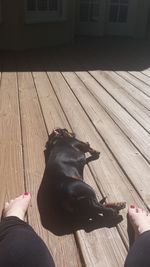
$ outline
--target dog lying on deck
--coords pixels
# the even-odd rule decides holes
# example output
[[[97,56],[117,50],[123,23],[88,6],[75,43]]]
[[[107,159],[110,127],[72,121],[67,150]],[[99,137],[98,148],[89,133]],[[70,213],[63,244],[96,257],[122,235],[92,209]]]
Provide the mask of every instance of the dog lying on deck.
[[[94,219],[101,215],[106,216],[113,217],[118,216],[120,210],[126,207],[124,202],[118,203],[111,203],[105,204],[105,198],[98,202],[96,195],[93,189],[87,184],[83,180],[83,174],[84,166],[90,162],[99,158],[100,153],[90,147],[89,143],[85,143],[76,139],[75,134],[69,132],[65,129],[57,128],[49,135],[49,139],[47,143],[48,158],[46,166],[46,171],[51,180],[50,179],[50,183],[51,189],[59,207],[69,214],[71,216],[85,220]],[[89,152],[90,156],[86,158],[85,153]]]

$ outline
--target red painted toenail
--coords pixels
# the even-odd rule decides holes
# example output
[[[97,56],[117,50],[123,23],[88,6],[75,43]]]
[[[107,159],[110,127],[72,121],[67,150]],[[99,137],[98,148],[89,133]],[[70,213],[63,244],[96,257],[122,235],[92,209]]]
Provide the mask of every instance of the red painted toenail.
[[[131,203],[130,208],[135,208],[135,206],[136,205],[132,204]]]
[[[27,192],[25,192],[24,195],[29,195],[29,193]]]

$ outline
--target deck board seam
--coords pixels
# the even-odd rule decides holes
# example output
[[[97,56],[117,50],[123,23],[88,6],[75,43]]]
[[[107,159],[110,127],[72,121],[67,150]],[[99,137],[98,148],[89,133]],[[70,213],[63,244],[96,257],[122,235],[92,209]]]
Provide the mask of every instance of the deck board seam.
[[[88,164],[88,166],[89,170],[97,187],[99,191],[102,195],[103,197],[104,195],[102,191],[101,191],[100,187],[97,182],[92,171],[92,170]],[[72,90],[70,86],[64,76],[62,72],[61,73],[61,74],[63,78],[69,87],[72,92],[75,96],[78,101],[78,102],[81,107],[83,111],[86,115],[87,117],[87,115],[84,108],[83,108],[82,104],[81,104],[76,96]],[[83,253],[82,252],[82,247],[80,245],[80,241],[77,234],[75,233],[74,232],[74,237],[76,236],[75,240],[77,240],[77,248],[79,245],[80,250],[81,248],[79,255],[79,257],[81,252],[81,256]],[[124,245],[126,250],[127,250],[127,243],[125,246],[125,239],[124,241],[123,236],[120,235],[120,233],[117,228],[116,228],[121,239]],[[65,111],[64,112],[66,117],[68,116],[66,114]],[[69,122],[69,124],[72,130],[72,126],[70,124]],[[82,257],[85,258],[82,256],[81,257],[81,261],[82,259]],[[100,135],[99,131],[98,134]],[[60,103],[59,99],[58,100]],[[57,93],[56,94],[57,96]],[[68,121],[68,118],[67,119]]]
[[[123,130],[116,121],[112,118],[110,114],[105,108],[99,101],[95,95],[88,89],[84,83],[80,78],[79,76],[79,78],[84,85],[88,90],[89,92],[97,102],[103,109],[107,114],[113,121],[121,131],[128,139],[132,144],[138,151],[143,157],[147,162],[149,165],[150,163],[150,162],[146,157],[141,151],[134,143],[130,138]],[[114,99],[116,98],[113,98],[113,95],[112,97],[110,93],[110,95],[111,97],[122,107],[121,104],[116,100]],[[145,128],[135,119],[136,122],[145,130]],[[101,85],[105,91],[107,91],[108,95],[109,93],[102,85]],[[148,134],[150,133],[147,130],[145,131],[149,133]],[[126,112],[127,110],[123,107],[125,110]],[[131,116],[133,119],[135,118]],[[93,123],[91,119],[92,125]],[[130,113],[129,114],[130,116]]]
[[[149,98],[150,98],[149,95],[148,95],[139,88],[133,84],[128,80],[124,77],[120,75],[117,71],[114,72],[121,78],[127,82],[135,88],[141,92]],[[149,111],[150,111],[150,107],[148,110],[148,108],[143,105],[145,104],[142,104],[139,100],[135,98],[129,93],[127,92],[125,88],[123,89],[129,94],[130,94],[130,97],[134,99],[135,102],[137,102],[142,106]],[[133,100],[132,102],[134,103]]]
[[[148,206],[145,202],[143,198],[140,194],[138,190],[132,182],[132,181],[122,166],[117,158],[114,154],[110,147],[109,146],[105,141],[103,137],[97,129],[95,125],[93,123],[90,117],[87,113],[79,100],[73,91],[69,84],[65,78],[63,74],[62,75],[64,78],[70,89],[76,98],[83,110],[89,120],[91,121],[92,125],[98,134],[99,135],[106,146],[111,154],[112,155],[119,166],[121,170],[125,176],[128,180],[129,182],[135,190],[140,199],[142,200],[146,208],[149,210]],[[95,178],[91,168],[89,167],[91,166],[88,166],[96,184],[99,190],[102,194],[103,195],[104,195],[101,190],[100,187],[97,182]],[[117,230],[122,241],[125,246],[126,250],[127,249],[127,245],[123,237],[123,235],[119,234],[122,232],[118,230],[118,226],[117,229]]]
[[[140,71],[139,73],[143,74],[145,77],[146,79],[146,77],[150,79],[150,76],[145,73],[144,71]]]
[[[76,96],[74,92],[67,81],[64,76],[63,76],[70,89],[74,95],[84,111],[84,112],[90,121],[91,121],[92,125],[95,129],[98,134],[101,138],[108,149],[116,161],[123,172],[125,176],[126,176],[130,183],[133,187],[140,198],[143,202],[145,206],[146,206],[149,211],[150,209],[143,198],[138,190],[132,182],[132,181],[124,169],[115,155],[103,137],[99,131],[93,123],[92,119],[90,117],[87,113],[77,96]],[[122,133],[126,135],[122,130],[121,129]],[[132,143],[130,139],[127,137],[130,141]],[[117,126],[118,128],[118,125]]]
[[[145,92],[133,83],[132,82],[128,80],[129,79],[122,76],[120,76],[122,75],[117,72],[119,71],[115,71],[119,77],[120,77],[126,81],[134,87],[140,91],[149,98],[150,97],[147,93],[146,95],[146,92]],[[127,72],[130,76],[131,75],[138,80],[141,82],[143,82],[143,81],[139,79],[140,78],[133,76],[135,75],[132,75],[132,72],[131,74],[128,70]],[[142,105],[137,99],[135,100],[140,103]],[[147,84],[146,84],[147,86],[149,85]],[[147,109],[146,106],[145,108]],[[150,110],[149,108],[148,110]]]
[[[24,188],[26,192],[27,189],[25,175],[25,167],[24,154],[24,150],[23,139],[23,135],[22,120],[21,109],[20,98],[19,87],[18,76],[18,72],[16,72],[17,78],[17,85],[18,91],[17,89],[18,97],[18,102],[19,114],[20,126],[21,142],[22,159],[23,164],[23,168],[24,184]]]
[[[149,135],[150,133],[150,131],[149,131],[135,118],[128,110],[128,109],[121,104],[108,90],[107,92],[107,88],[104,87],[93,75],[89,72],[88,72],[92,78],[94,78],[95,81],[109,94],[111,98],[113,98],[114,101],[118,103],[117,104],[129,114],[129,116],[131,116],[133,120],[135,120]],[[86,87],[88,90],[98,102],[99,102],[98,100],[90,90]],[[83,83],[84,83],[77,74],[76,72],[76,74],[81,81]],[[101,105],[106,112],[107,112],[103,106]],[[135,103],[131,100],[134,105]],[[85,83],[84,85],[86,86]]]
[[[75,243],[76,245],[77,250],[79,255],[80,261],[82,265],[82,267],[86,267],[85,261],[84,258],[81,247],[80,248],[78,238],[76,233],[74,232],[73,234]],[[46,71],[46,75],[49,82],[55,95],[60,106],[62,111],[63,111],[65,117],[71,130],[73,131],[72,127],[71,126],[67,116],[63,108],[59,99],[51,81],[47,72]],[[42,109],[42,108],[39,96],[38,96],[41,108]],[[44,117],[44,114],[42,110],[42,112]],[[38,95],[38,92],[36,88],[37,93]],[[45,123],[46,125],[46,120]]]
[[[146,76],[146,77],[150,78],[150,74],[145,73],[144,71],[140,72]]]
[[[39,97],[36,84],[32,70],[31,73],[30,71],[33,82],[35,91],[37,98],[40,111],[41,115],[41,117],[45,126],[45,129],[47,133],[47,137],[49,135],[47,126],[43,112],[43,111]]]
[[[149,86],[150,86],[150,84],[149,84],[141,79],[135,74],[132,72],[128,71],[128,73],[132,75],[132,76],[136,78],[140,81]],[[141,72],[140,71],[140,73],[141,73]],[[146,76],[146,75],[145,74],[145,76]],[[149,77],[148,76],[148,78],[149,78]]]
[[[47,77],[52,88],[55,95],[60,106],[62,111],[63,111],[65,117],[71,130],[73,131],[73,130],[67,116],[60,101],[55,90],[53,85],[47,72],[46,73]]]

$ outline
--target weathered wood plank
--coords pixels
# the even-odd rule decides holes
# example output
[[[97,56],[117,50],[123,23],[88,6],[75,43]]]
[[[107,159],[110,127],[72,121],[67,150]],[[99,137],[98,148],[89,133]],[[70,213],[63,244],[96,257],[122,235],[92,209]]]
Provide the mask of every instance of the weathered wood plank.
[[[82,252],[84,256],[86,266],[97,267],[101,267],[105,266],[105,267],[109,266],[116,267],[122,267],[124,266],[125,256],[125,252],[122,243],[120,243],[120,239],[117,231],[115,227],[114,229],[100,231],[102,230],[100,229],[87,234],[82,230],[81,232],[80,230],[80,237],[79,239],[80,247],[82,247]],[[87,235],[88,237],[89,242],[87,242]]]
[[[103,266],[122,266],[126,253],[125,247],[124,246],[117,231],[113,228],[114,229],[98,229],[89,234],[82,231],[78,231],[77,235],[83,255],[86,266],[94,266],[92,267],[98,266],[102,267]],[[63,80],[59,73],[52,73],[48,72],[49,77],[52,84],[63,107],[71,125],[74,131],[77,135],[77,137],[83,140],[88,141],[92,140],[93,135],[97,135],[95,131],[93,132],[90,128],[90,121],[87,120],[83,110],[74,98],[71,93],[69,88],[67,89],[66,85]],[[101,195],[96,188],[95,181],[94,183],[90,173],[85,173],[89,176],[84,179],[96,189],[98,195]],[[115,239],[117,239],[117,244],[118,248],[110,245],[115,243],[114,242]],[[116,252],[118,255],[119,246],[122,252],[116,258]],[[112,257],[110,257],[110,250],[112,254]],[[107,243],[108,238],[110,242]],[[93,242],[96,242],[94,246]],[[105,242],[103,242],[106,237]]]
[[[137,78],[145,83],[145,84],[150,85],[150,77],[147,76],[141,72],[135,71],[130,71],[131,74]]]
[[[150,120],[148,116],[137,108],[128,98],[121,97],[118,90],[114,96],[115,89],[113,85],[109,80],[107,75],[106,77],[94,71],[93,75],[106,89],[105,91],[100,84],[95,81],[95,79],[85,72],[77,72],[78,75],[82,80],[86,86],[99,102],[107,112],[110,116],[125,133],[141,152],[150,162],[150,134],[147,132],[150,132],[150,126],[149,124]],[[131,115],[123,108],[117,102],[119,99],[119,97],[122,104],[126,106],[126,109],[130,110]],[[147,131],[132,117],[138,118],[145,127]],[[110,95],[118,99],[115,101]],[[139,117],[141,112],[141,118]],[[80,84],[80,79],[79,82]],[[124,104],[123,103],[124,100]]]
[[[99,104],[91,95],[83,84],[73,73],[63,73],[74,93],[82,105],[87,114],[107,145],[111,150],[118,162],[134,185],[136,189],[150,208],[150,195],[149,190],[150,182],[149,175],[150,171],[150,167],[146,160],[142,156],[139,152],[130,141]],[[67,97],[71,97],[67,101],[71,112],[71,107],[69,104],[70,102],[73,107],[72,103],[76,102],[73,98],[71,94],[69,94],[69,90],[66,84],[63,89],[63,91],[66,86],[66,96],[64,100],[61,94],[62,94],[60,86],[57,81],[57,86],[55,86],[57,93],[61,99],[62,103],[66,101]],[[111,185],[120,185],[121,181],[117,183],[112,181]],[[98,169],[97,176],[100,174],[101,170],[102,169]],[[67,108],[67,103],[65,103],[63,108]],[[99,147],[99,142],[97,141],[96,147]],[[107,164],[107,169],[109,168],[109,164]],[[61,79],[62,84],[65,82]],[[83,122],[82,123],[82,132],[83,130]],[[114,192],[118,189],[115,187]],[[82,118],[82,122],[86,119]],[[58,73],[56,77],[60,75]],[[74,111],[75,109],[75,103],[74,105]],[[95,165],[97,163],[92,163]],[[87,131],[90,133],[90,130]],[[115,195],[119,194],[119,192]]]
[[[55,122],[57,126],[66,127],[70,129],[70,126],[66,124],[68,123],[67,122],[64,116],[62,121],[62,119],[60,121],[60,113],[62,117],[63,111],[59,112],[55,111],[54,103],[57,103],[58,100],[56,98],[52,89],[51,85],[44,74],[40,73],[34,73],[34,76],[40,101],[41,103],[45,120],[48,126],[48,130],[50,130],[51,126],[49,122],[49,118],[48,114],[52,112],[53,112],[53,116],[55,117]],[[89,248],[90,254],[85,258],[86,266],[92,266],[96,266],[97,262],[99,262],[99,253],[106,261],[107,255],[107,254],[104,249],[102,255],[102,241],[103,241],[101,237],[100,236],[97,245],[98,248],[96,254],[95,252],[95,256],[93,256],[93,251],[95,250],[95,246]],[[93,236],[93,238],[96,238],[97,233],[92,232],[89,236],[89,234],[82,233],[82,235],[81,235],[81,231],[78,231],[77,235],[78,241],[80,244],[86,242],[87,246],[90,246],[87,244],[91,244],[91,236]],[[86,170],[86,174],[88,172],[88,177],[90,177],[91,178],[86,181],[93,186],[97,192],[98,196],[100,193],[97,188],[89,171],[88,170]],[[103,237],[107,235],[108,237],[108,231],[103,230],[99,230],[101,234],[102,233]],[[120,240],[118,233],[114,233],[116,234],[116,238]],[[44,81],[44,91],[43,88],[43,82],[40,81]],[[122,255],[122,259],[121,263],[122,262],[124,257]],[[46,96],[50,96],[48,100]],[[81,247],[81,254],[82,252],[82,245]],[[114,238],[113,234],[111,238]],[[100,250],[99,248],[99,244],[101,248]],[[94,265],[91,265],[92,261]],[[83,255],[84,257],[85,252],[85,250]],[[102,266],[104,265],[100,265],[98,266]],[[80,235],[83,237],[81,238]],[[83,241],[82,239],[84,239],[84,242]],[[108,258],[107,261],[108,263]],[[89,264],[90,261],[90,265]]]
[[[145,70],[141,72],[144,74],[148,76],[149,78],[150,76],[150,68],[147,68],[149,69],[145,69]]]
[[[37,232],[40,232],[40,224],[36,201],[36,196],[40,181],[43,174],[44,164],[43,150],[47,138],[47,134],[43,120],[41,114],[32,78],[31,73],[27,72],[23,72],[19,71],[18,74],[19,94],[21,114],[21,118],[23,141],[23,150],[25,170],[25,177],[27,188],[27,190],[31,193],[32,197],[32,207],[29,213],[29,222],[33,225]]]
[[[18,195],[22,194],[25,191],[24,182],[23,161],[22,156],[22,145],[21,136],[20,119],[18,98],[18,94],[17,79],[16,72],[7,72],[7,68],[11,67],[15,68],[14,64],[11,63],[11,57],[9,62],[4,63],[5,72],[3,72],[1,76],[0,93],[0,154],[0,182],[1,186],[0,203],[0,209],[2,210],[4,203],[12,198],[14,198]]]
[[[78,240],[79,244],[82,249],[82,254],[84,255],[85,263],[86,261],[86,266],[91,266],[95,267],[96,266],[100,267],[107,266],[117,266],[119,267],[124,266],[124,261],[127,253],[123,243],[121,242],[119,234],[116,228],[114,226],[113,228],[106,229],[108,228],[103,228],[96,230],[93,231],[89,233],[86,233],[82,230],[77,232]],[[97,195],[97,198],[100,200],[102,196],[101,195],[100,191],[101,187],[98,188],[90,173],[88,168],[86,166],[84,176],[87,183],[93,187]],[[124,236],[124,241],[127,242],[127,241]],[[114,259],[115,256],[115,261]]]
[[[32,205],[29,210],[29,221],[40,236],[44,239],[52,253],[56,262],[56,266],[68,266],[68,262],[70,267],[81,267],[81,263],[73,236],[57,237],[50,233],[41,226],[36,200],[36,196],[43,174],[45,164],[43,152],[45,144],[47,140],[47,128],[49,133],[55,127],[61,127],[72,128],[77,134],[78,138],[88,141],[95,147],[101,151],[101,159],[89,165],[92,173],[86,167],[85,176],[85,180],[94,187],[99,197],[101,197],[100,190],[104,195],[108,194],[108,200],[127,200],[127,203],[135,203],[141,207],[144,203],[149,205],[150,201],[148,193],[149,181],[148,172],[149,170],[141,160],[141,155],[129,145],[126,138],[119,136],[123,133],[117,130],[112,121],[110,122],[103,109],[95,103],[93,96],[88,92],[87,88],[83,89],[78,79],[75,82],[74,77],[64,73],[63,74],[69,85],[64,80],[60,73],[49,73],[50,81],[46,75],[46,73],[34,72],[34,81],[30,72],[26,73],[19,72],[18,76],[19,80],[21,112],[22,116],[23,141],[25,162],[25,182],[24,177],[22,159],[22,146],[18,97],[17,78],[16,73],[6,72],[2,74],[2,81],[0,89],[0,123],[2,126],[0,130],[0,140],[2,140],[0,151],[1,159],[0,169],[1,177],[1,185],[0,208],[2,209],[4,201],[13,197],[27,189],[33,194]],[[124,259],[126,255],[126,250],[122,241],[116,228],[110,229],[101,229],[86,233],[82,230],[77,232],[76,237],[83,259],[83,266],[89,267],[119,267],[123,266]],[[150,95],[148,85],[127,72],[127,78],[130,77],[127,84],[134,83],[133,88],[127,87],[122,88],[122,94],[118,98],[118,102],[126,108],[130,107],[131,113],[144,126],[148,127],[149,103],[147,96]],[[126,219],[119,226],[119,230],[124,241],[127,246]],[[121,80],[116,77],[116,84],[120,84]],[[139,194],[142,198],[146,197],[142,203]],[[55,90],[55,93],[51,85],[51,80]],[[124,99],[127,106],[125,107],[123,103]],[[124,217],[127,211],[123,211]],[[135,86],[141,90],[136,90]],[[120,128],[120,123],[118,120],[118,125]],[[114,141],[118,138],[118,143]],[[142,191],[146,187],[146,192]],[[142,118],[140,118],[140,109],[141,113]],[[135,170],[136,166],[140,169]],[[105,128],[103,124],[107,124]],[[147,114],[144,118],[144,113]],[[127,102],[129,98],[129,105]]]
[[[144,83],[140,80],[131,74],[131,73],[123,71],[117,71],[117,75],[118,74],[123,78],[130,84],[134,86],[130,89],[130,85],[129,84],[129,89],[132,91],[130,93],[134,92],[133,93],[133,97],[134,97],[138,100],[140,100],[140,92],[138,97],[138,93],[136,89],[137,88],[147,96],[150,96],[150,94],[149,85],[148,85]],[[145,106],[145,103],[141,102],[144,106]],[[142,100],[143,98],[143,93],[142,95]],[[149,110],[149,106],[148,104],[148,108]],[[126,88],[127,90],[127,87]]]
[[[107,71],[103,72],[99,72],[102,77],[104,76],[104,80],[105,78],[107,79],[108,77],[108,82],[109,82],[114,86],[114,90],[118,92],[116,93],[119,93],[119,89],[121,91],[120,96],[122,92],[126,99],[127,97],[129,102],[130,102],[130,107],[134,102],[134,106],[137,106],[143,115],[143,111],[144,112],[149,115],[150,115],[150,98],[141,91],[122,78],[119,74],[112,71]],[[122,98],[118,98],[122,104]],[[144,88],[144,83],[143,86]]]
[[[92,71],[90,73],[99,83],[101,85],[119,102],[126,110],[149,131],[149,126],[148,128],[150,113],[150,98],[144,94],[139,90],[133,86],[128,82],[114,72],[113,72]]]
[[[19,80],[20,99],[21,107],[22,126],[23,132],[24,155],[25,169],[25,176],[28,190],[31,192],[32,198],[32,207],[29,212],[29,221],[36,231],[42,238],[47,244],[55,260],[56,266],[68,266],[68,258],[69,260],[69,265],[73,267],[80,267],[81,265],[77,250],[75,241],[73,236],[67,236],[62,237],[56,236],[43,228],[39,216],[39,212],[37,206],[37,193],[40,185],[44,170],[45,164],[44,159],[44,155],[43,151],[48,137],[39,104],[38,99],[35,88],[33,79],[31,73],[27,72],[19,72],[18,76]],[[44,90],[44,79],[42,83],[41,90]],[[53,121],[52,126],[53,128]]]
[[[42,110],[47,128],[49,133],[50,133],[54,130],[53,129],[58,127],[62,128],[66,128],[70,127],[62,109],[58,100],[55,94],[48,78],[45,72],[33,72],[33,75],[36,86],[37,91],[39,98],[40,103],[42,108]]]
[[[133,193],[134,189],[132,187],[121,172],[120,168],[114,159],[111,154],[102,141],[100,137],[98,137],[90,123],[87,119],[86,115],[81,111],[81,107],[76,99],[70,91],[70,89],[66,83],[61,77],[59,73],[49,73],[50,79],[54,87],[66,113],[69,120],[75,132],[79,134],[80,138],[94,142],[96,148],[102,151],[102,156],[99,164],[93,162],[94,167],[93,171],[95,176],[95,178],[101,189],[104,189],[103,193],[111,196],[111,200],[119,198],[119,196],[121,200],[123,196],[126,198],[128,203],[135,202],[135,199],[137,197],[136,201],[140,201],[138,197]],[[136,156],[133,146],[133,151],[127,151],[131,158],[132,155]],[[74,85],[80,93],[81,92],[81,88],[78,83]],[[94,109],[94,105],[89,101],[90,109],[92,109],[95,114]],[[71,76],[71,83],[68,81],[72,88],[72,83],[75,84]],[[86,89],[82,97],[86,98]],[[132,166],[130,166],[130,172],[134,173],[134,170],[132,170]],[[107,141],[107,136],[108,135],[104,134],[105,138]],[[121,183],[127,183],[127,189],[126,186]],[[139,185],[143,184],[142,183],[142,178],[140,183],[139,181]],[[102,123],[105,124],[105,117]],[[116,184],[120,187],[117,189]],[[62,74],[66,77],[66,73]],[[98,119],[97,115],[97,121],[102,119]],[[137,176],[138,174],[137,170],[136,172]],[[118,138],[119,131],[117,135]],[[118,176],[118,181],[116,180]],[[108,127],[107,131],[108,130],[110,132]],[[133,198],[133,194],[134,196],[134,201]],[[124,156],[126,157],[126,153]],[[111,141],[114,142],[114,140]]]

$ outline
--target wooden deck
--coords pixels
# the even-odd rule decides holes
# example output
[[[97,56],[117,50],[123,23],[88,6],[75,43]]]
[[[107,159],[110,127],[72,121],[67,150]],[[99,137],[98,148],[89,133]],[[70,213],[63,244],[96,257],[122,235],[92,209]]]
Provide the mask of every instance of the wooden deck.
[[[100,159],[89,164],[85,172],[85,180],[94,187],[99,198],[103,196],[108,196],[108,201],[125,201],[129,204],[134,203],[149,210],[150,206],[150,82],[150,65],[148,59],[148,49],[147,44],[140,43],[139,45],[129,39],[127,47],[126,41],[118,40],[111,43],[107,39],[103,41],[79,41],[76,45],[42,51],[32,51],[21,53],[4,53],[1,61],[0,88],[0,181],[1,188],[0,201],[0,210],[6,201],[25,191],[31,192],[32,202],[28,212],[27,220],[46,243],[50,250],[58,267],[123,267],[128,248],[128,237],[127,232],[126,209],[122,212],[124,219],[117,227],[107,228],[97,228],[87,232],[82,229],[69,234],[58,235],[42,226],[40,215],[37,203],[37,195],[42,179],[45,167],[44,150],[48,135],[55,127],[64,127],[75,132],[78,138],[84,141],[89,141],[92,147],[100,151],[101,155]],[[143,53],[140,48],[144,48]]]

